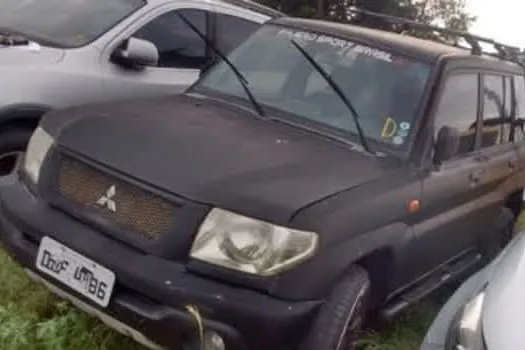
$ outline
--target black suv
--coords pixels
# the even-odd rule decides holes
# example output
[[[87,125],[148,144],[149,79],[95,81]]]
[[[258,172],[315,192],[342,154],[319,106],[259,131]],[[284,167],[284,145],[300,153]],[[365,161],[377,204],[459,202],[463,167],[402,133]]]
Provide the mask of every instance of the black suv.
[[[472,44],[471,50],[384,31],[304,19],[280,18],[267,23],[232,53],[215,64],[183,95],[80,107],[46,114],[32,138],[20,171],[0,181],[1,239],[15,260],[25,267],[31,277],[151,348],[173,348],[200,343],[207,350],[258,349],[351,350],[366,313],[373,310],[387,318],[493,255],[507,242],[522,204],[522,189],[525,184],[525,146],[522,119],[525,115],[525,81],[522,67],[514,58],[513,49],[496,44],[498,54],[484,54],[479,45],[481,38],[460,34]]]

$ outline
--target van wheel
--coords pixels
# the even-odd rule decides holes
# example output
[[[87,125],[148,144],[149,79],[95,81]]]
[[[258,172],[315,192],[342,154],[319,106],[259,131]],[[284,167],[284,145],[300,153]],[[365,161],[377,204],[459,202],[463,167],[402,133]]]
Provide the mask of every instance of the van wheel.
[[[299,350],[355,350],[359,334],[366,318],[370,296],[370,282],[367,271],[362,268],[357,266],[352,266],[346,277],[337,285],[329,299],[324,303],[316,317],[308,334],[299,348]]]
[[[0,177],[8,175],[17,170],[20,165],[20,162],[25,151],[30,138],[32,134],[32,130],[26,129],[10,129],[0,133]]]

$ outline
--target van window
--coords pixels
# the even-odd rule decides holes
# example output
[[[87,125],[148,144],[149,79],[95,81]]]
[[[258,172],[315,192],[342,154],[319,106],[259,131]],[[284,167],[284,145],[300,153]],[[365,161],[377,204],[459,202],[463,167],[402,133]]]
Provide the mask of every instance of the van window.
[[[176,13],[179,12],[202,33],[206,35],[206,12],[202,10],[190,9],[181,9],[172,11],[165,13],[154,19],[137,31],[134,36],[141,39],[149,41],[156,45],[159,52],[158,67],[177,68],[198,69],[207,63],[206,44]]]
[[[445,83],[444,90],[438,105],[435,122],[435,140],[440,129],[445,126],[452,127],[458,130],[462,135],[458,154],[465,154],[474,151],[476,135],[476,124],[478,108],[478,74],[456,74],[449,77]]]
[[[510,115],[506,114],[505,97],[505,81],[503,76],[497,75],[484,75],[482,92],[483,100],[483,118],[481,142],[481,147],[485,148],[497,145],[503,143],[509,142],[510,129],[511,125]]]

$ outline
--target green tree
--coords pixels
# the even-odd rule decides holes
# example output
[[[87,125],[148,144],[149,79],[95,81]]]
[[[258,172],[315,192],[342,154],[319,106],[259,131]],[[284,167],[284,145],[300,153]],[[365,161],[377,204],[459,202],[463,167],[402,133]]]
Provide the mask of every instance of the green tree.
[[[414,19],[419,22],[430,24],[433,24],[450,29],[461,31],[468,31],[471,25],[476,19],[476,17],[469,14],[466,8],[465,0],[421,0],[414,3],[415,13]],[[413,34],[428,38],[434,37],[453,44],[458,44],[458,41],[456,37],[448,35],[442,35],[426,32],[416,32]]]

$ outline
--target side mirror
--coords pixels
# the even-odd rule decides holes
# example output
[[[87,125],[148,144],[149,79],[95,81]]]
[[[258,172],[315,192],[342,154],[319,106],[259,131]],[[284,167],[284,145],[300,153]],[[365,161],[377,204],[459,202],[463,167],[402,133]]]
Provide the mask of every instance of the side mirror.
[[[457,129],[445,126],[439,130],[434,150],[434,154],[433,161],[436,166],[440,166],[443,162],[452,158],[457,155],[459,150],[461,137],[460,133]]]
[[[142,68],[149,66],[157,66],[159,58],[159,53],[157,47],[152,43],[148,41],[132,37],[126,40],[115,50],[111,56],[111,61],[124,67],[133,69]]]

